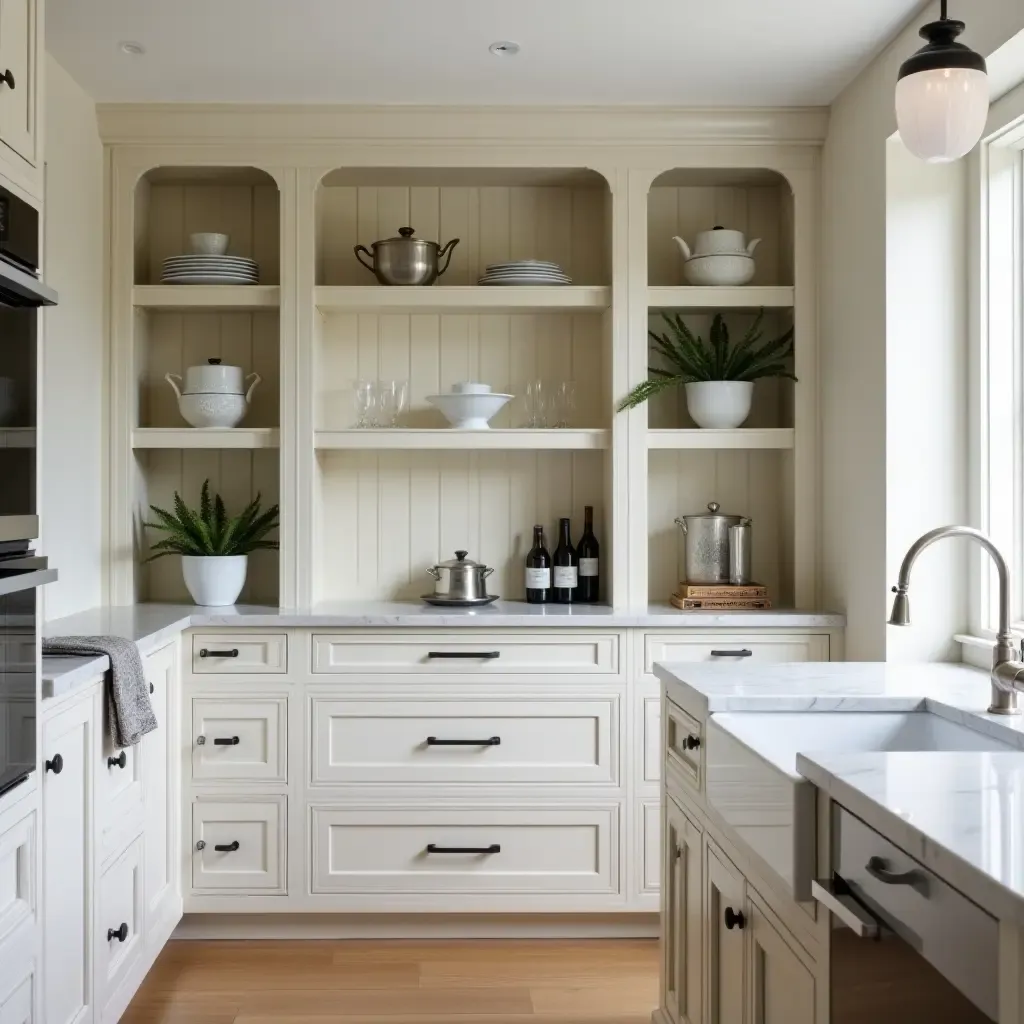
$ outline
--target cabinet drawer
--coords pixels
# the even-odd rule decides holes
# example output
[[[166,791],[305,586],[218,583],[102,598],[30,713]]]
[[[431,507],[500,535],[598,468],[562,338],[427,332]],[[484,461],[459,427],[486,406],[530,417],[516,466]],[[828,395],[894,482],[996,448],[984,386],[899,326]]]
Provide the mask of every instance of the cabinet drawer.
[[[33,1024],[36,1019],[34,1015],[34,975],[30,974],[19,982],[12,991],[7,992],[0,988],[0,1024]]]
[[[640,806],[641,813],[640,820],[642,845],[641,850],[641,861],[642,867],[641,894],[654,894],[660,891],[661,852],[661,812],[660,801],[645,801]]]
[[[823,634],[766,635],[754,633],[743,635],[680,635],[646,634],[644,638],[644,672],[650,676],[655,662],[705,662],[742,665],[753,661],[772,662],[792,662],[825,661],[829,660],[829,637]]]
[[[218,634],[192,635],[192,672],[196,674],[243,674],[247,675],[283,673],[287,672],[287,634],[246,634],[242,635]]]
[[[326,634],[313,636],[313,672],[318,673],[366,673],[469,675],[535,674],[541,676],[576,674],[617,673],[619,669],[618,636],[603,634],[552,634],[524,636],[510,633],[483,634],[466,630],[448,635],[426,632],[398,634]]]
[[[107,859],[123,850],[127,841],[142,831],[142,810],[144,805],[141,745],[119,748],[115,747],[110,736],[110,731],[105,720],[103,727],[103,734],[98,753],[99,757],[96,773],[97,801],[96,811],[101,837],[100,862],[104,863]],[[105,707],[104,714],[110,714]]]
[[[111,997],[142,950],[144,933],[143,910],[142,840],[140,836],[105,872],[100,883],[95,947],[98,967],[99,999],[102,1006]]]
[[[0,818],[0,942],[11,936],[18,927],[35,917],[37,904],[36,877],[36,848],[37,837],[36,814],[32,809],[20,817],[14,811]]]
[[[287,779],[287,698],[246,699],[203,697],[192,697],[192,782],[256,781],[285,783]]]
[[[192,855],[192,887],[194,891],[265,894],[284,891],[285,869],[286,802],[284,797],[255,799],[238,796],[219,799],[196,799],[192,805],[193,848]]]
[[[312,698],[313,745],[312,780],[313,785],[360,782],[417,783],[614,783],[618,777],[618,698],[610,696],[602,699],[579,700],[365,701]]]
[[[668,718],[665,745],[668,759],[679,768],[685,780],[696,790],[700,790],[702,785],[702,775],[704,740],[702,725],[672,702],[666,702]]]
[[[322,893],[480,893],[497,894],[556,893],[609,893],[618,891],[617,840],[617,808],[488,808],[482,807],[346,809],[317,806],[311,807],[313,838],[312,891]]]

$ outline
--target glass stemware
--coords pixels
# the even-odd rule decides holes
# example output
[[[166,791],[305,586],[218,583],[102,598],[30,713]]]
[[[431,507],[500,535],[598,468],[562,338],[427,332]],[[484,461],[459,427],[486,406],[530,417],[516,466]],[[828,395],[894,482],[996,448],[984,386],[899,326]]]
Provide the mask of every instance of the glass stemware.
[[[562,381],[557,384],[553,398],[554,411],[553,420],[553,426],[560,428],[569,428],[575,420],[576,400],[576,385],[574,381]]]
[[[403,380],[381,380],[376,383],[378,418],[377,426],[395,428],[399,417],[405,410],[408,398],[408,383]]]
[[[355,380],[353,386],[355,399],[356,415],[355,427],[359,429],[366,429],[373,426],[376,406],[377,391],[375,382],[371,380]]]
[[[542,429],[547,427],[548,399],[547,389],[541,380],[533,380],[527,382],[524,389],[527,420],[527,427],[534,429]]]

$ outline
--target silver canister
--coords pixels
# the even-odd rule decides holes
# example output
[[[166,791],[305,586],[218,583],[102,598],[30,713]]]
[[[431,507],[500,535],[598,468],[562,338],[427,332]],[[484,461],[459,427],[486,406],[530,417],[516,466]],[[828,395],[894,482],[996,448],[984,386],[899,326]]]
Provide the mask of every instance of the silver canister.
[[[739,524],[731,526],[728,531],[729,551],[729,583],[733,585],[746,585],[752,583],[752,570],[751,566],[752,558],[752,520],[743,518]]]
[[[675,522],[685,535],[685,582],[704,585],[729,583],[729,528],[741,524],[744,517],[720,514],[718,502],[710,502],[707,513],[676,518]]]

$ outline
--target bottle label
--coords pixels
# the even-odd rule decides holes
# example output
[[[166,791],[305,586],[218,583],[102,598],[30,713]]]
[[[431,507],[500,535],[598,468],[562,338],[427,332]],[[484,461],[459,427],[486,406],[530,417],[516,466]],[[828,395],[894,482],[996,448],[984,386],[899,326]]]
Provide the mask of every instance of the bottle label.
[[[551,586],[551,572],[550,568],[532,568],[526,567],[526,588],[532,590],[549,589]]]
[[[597,577],[599,574],[599,558],[580,558],[579,563],[579,577]]]
[[[578,571],[576,566],[554,566],[554,587],[560,589],[575,589],[578,585]]]

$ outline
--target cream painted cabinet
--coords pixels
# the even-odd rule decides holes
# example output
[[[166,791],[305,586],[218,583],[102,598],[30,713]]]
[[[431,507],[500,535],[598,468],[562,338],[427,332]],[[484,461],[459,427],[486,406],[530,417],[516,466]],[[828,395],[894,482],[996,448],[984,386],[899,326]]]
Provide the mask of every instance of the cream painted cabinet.
[[[94,1010],[91,953],[91,902],[94,897],[92,854],[93,800],[92,768],[96,753],[97,694],[79,701],[43,722],[42,733],[44,769],[42,782],[43,862],[43,898],[42,957],[46,1024],[88,1024],[93,1020]]]
[[[750,965],[747,1021],[751,1024],[815,1024],[815,978],[811,969],[797,953],[795,944],[775,922],[772,914],[755,893],[750,891],[745,910],[745,926],[749,933],[748,957]]]
[[[688,817],[672,799],[666,801],[665,848],[663,858],[666,875],[666,890],[664,926],[662,949],[663,962],[662,967],[665,1004],[673,1019],[684,1024],[702,1024],[703,910],[704,884],[702,831]]]
[[[707,971],[708,1024],[740,1024],[744,1023],[745,953],[744,931],[747,921],[746,906],[746,887],[744,878],[710,839],[705,836],[705,899],[706,907],[704,949]]]
[[[37,161],[37,42],[39,23],[39,0],[0,0],[0,75],[4,76],[0,88],[0,141],[34,167]]]

